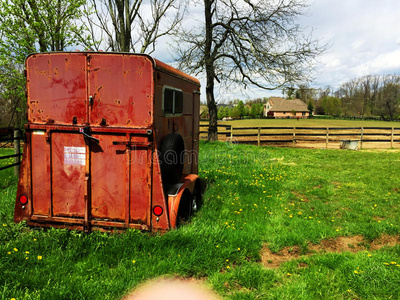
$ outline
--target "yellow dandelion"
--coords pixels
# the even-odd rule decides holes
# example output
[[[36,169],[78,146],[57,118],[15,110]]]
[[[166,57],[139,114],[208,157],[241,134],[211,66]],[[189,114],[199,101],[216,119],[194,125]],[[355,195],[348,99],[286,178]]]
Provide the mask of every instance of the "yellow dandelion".
[[[359,273],[356,269],[354,272],[355,274],[359,274]]]
[[[227,266],[227,269],[230,269],[230,266]]]
[[[238,248],[238,252],[239,251],[242,249]]]
[[[8,224],[4,224],[3,222],[3,227],[6,227],[7,225]]]
[[[25,254],[29,254],[29,251],[25,251]]]
[[[132,263],[135,264],[137,262],[134,260],[132,260]]]
[[[391,265],[389,263],[386,262],[383,264],[387,265]]]
[[[12,249],[16,252],[19,250],[16,248]]]
[[[11,251],[8,251],[7,254],[10,255],[11,253]]]
[[[37,256],[38,261],[39,260],[42,260],[42,256]]]
[[[28,257],[24,258],[27,260],[30,258]]]
[[[397,264],[395,261],[392,261],[390,264],[394,265]]]
[[[285,274],[288,276],[289,276],[293,275],[290,273]]]

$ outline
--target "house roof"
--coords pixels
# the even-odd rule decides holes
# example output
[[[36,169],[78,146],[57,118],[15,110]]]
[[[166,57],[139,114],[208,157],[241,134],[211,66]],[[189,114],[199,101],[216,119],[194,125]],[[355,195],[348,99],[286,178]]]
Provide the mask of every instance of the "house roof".
[[[294,110],[294,111],[299,112],[308,112],[307,104],[306,104],[302,101],[299,99],[295,99],[291,100],[285,99],[278,97],[271,97],[269,100],[271,107],[270,111],[275,112],[290,112]]]

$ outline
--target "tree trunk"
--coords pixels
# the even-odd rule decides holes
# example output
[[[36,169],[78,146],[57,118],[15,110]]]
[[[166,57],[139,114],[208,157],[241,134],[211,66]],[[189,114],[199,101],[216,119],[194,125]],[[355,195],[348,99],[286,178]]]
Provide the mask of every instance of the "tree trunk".
[[[207,103],[209,114],[209,122],[208,137],[208,141],[218,141],[217,126],[217,107],[215,102],[214,93],[214,76],[213,72],[209,72],[211,73],[210,75],[208,70],[207,69],[207,74],[206,95]]]
[[[208,141],[218,141],[217,126],[217,107],[215,102],[214,93],[214,80],[215,76],[214,71],[214,59],[211,52],[212,46],[212,5],[215,0],[204,0],[205,8],[205,28],[206,32],[205,49],[204,53],[206,74],[206,94],[207,104],[209,112],[209,122],[208,137]]]

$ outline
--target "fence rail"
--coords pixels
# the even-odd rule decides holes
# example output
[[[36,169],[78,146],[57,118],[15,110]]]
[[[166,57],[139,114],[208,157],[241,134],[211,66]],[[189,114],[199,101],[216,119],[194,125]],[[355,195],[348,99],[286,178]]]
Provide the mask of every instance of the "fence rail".
[[[21,131],[19,129],[9,128],[0,128],[0,143],[4,143],[7,144],[11,142],[15,143],[14,144],[14,153],[16,154],[0,156],[0,160],[8,159],[10,158],[14,158],[14,163],[4,166],[0,167],[0,171],[13,167],[14,167],[14,172],[15,176],[19,176],[20,164],[21,164],[20,159],[21,154],[22,156],[20,149],[20,141],[24,139],[21,135]],[[0,147],[2,148],[5,146],[3,145]]]
[[[234,127],[230,125],[218,125],[218,137],[225,136],[225,140],[233,141],[236,143],[244,143],[262,145],[284,145],[294,147],[320,148],[322,143],[325,148],[338,148],[343,142],[350,141],[358,141],[361,148],[400,148],[400,128],[396,127]],[[207,131],[202,130],[200,133],[201,138],[206,138]],[[208,128],[208,125],[200,125],[200,128]]]

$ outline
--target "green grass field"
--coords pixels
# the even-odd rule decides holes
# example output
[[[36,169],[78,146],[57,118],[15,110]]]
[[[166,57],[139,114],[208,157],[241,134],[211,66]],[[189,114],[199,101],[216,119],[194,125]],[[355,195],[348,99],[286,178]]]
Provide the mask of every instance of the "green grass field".
[[[133,230],[120,234],[95,233],[89,234],[74,231],[33,229],[12,222],[16,184],[12,169],[0,172],[0,286],[0,299],[117,299],[147,280],[163,276],[173,276],[198,279],[225,299],[400,299],[400,207],[400,157],[397,151],[367,151],[313,150],[290,148],[273,148],[202,142],[200,148],[200,176],[207,187],[203,195],[205,204],[189,224],[163,235],[154,235]],[[346,245],[349,251],[332,252],[332,248],[325,246],[341,237],[351,237],[362,236],[362,242]],[[264,259],[264,251],[289,254],[298,251],[297,255],[278,265]],[[391,245],[378,250],[372,245],[382,236],[392,241]],[[319,252],[312,249],[319,244],[321,248]]]

